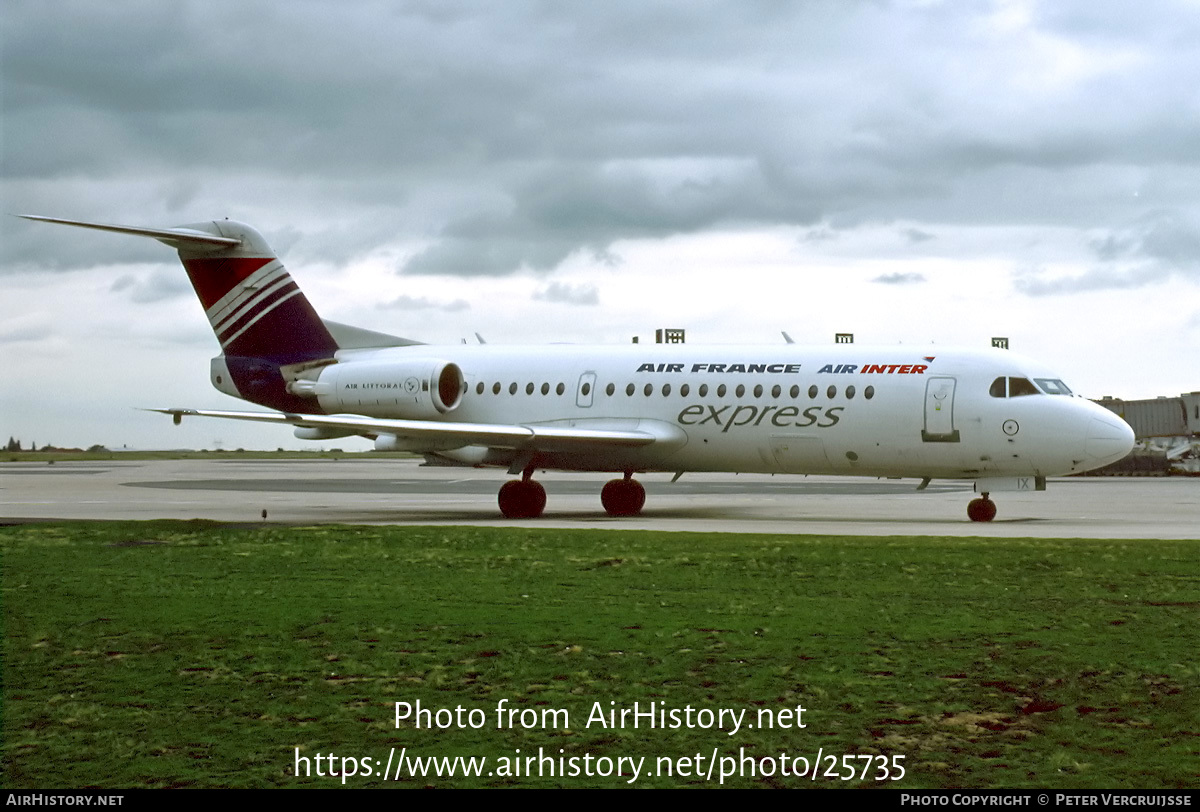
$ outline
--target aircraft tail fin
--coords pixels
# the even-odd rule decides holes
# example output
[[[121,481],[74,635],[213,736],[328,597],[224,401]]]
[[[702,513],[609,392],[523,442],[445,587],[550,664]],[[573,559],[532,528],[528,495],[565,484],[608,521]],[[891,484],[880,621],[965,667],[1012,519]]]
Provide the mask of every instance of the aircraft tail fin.
[[[225,355],[269,360],[278,364],[304,363],[332,357],[339,347],[333,336],[260,233],[248,225],[226,219],[172,228],[147,228],[22,215],[26,219],[154,238],[176,249]]]

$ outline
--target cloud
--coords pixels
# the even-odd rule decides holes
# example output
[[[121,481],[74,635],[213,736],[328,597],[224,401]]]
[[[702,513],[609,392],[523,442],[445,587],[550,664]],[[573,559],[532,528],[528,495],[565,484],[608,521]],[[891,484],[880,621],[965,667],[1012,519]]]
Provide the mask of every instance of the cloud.
[[[56,334],[56,329],[42,314],[19,317],[0,326],[0,343],[34,342],[49,338]]]
[[[907,228],[901,232],[910,242],[915,244],[930,241],[936,239],[935,235],[917,228]]]
[[[840,235],[834,230],[825,225],[809,229],[800,237],[800,242],[805,243],[820,244],[838,239]]]
[[[1140,288],[1163,281],[1173,275],[1171,269],[1158,265],[1145,265],[1134,268],[1096,268],[1077,275],[1040,278],[1040,272],[1019,274],[1014,279],[1014,287],[1020,292],[1030,296],[1042,296],[1081,293],[1106,290]]]
[[[1129,227],[1108,232],[1093,238],[1089,243],[1098,258],[1104,261],[1114,261],[1143,258],[1153,260],[1183,271],[1194,271],[1200,267],[1200,225],[1178,211],[1156,211],[1148,214]]]
[[[1046,278],[1045,272],[1037,269],[1023,271],[1014,277],[1014,285],[1018,291],[1031,296],[1055,295],[1103,290],[1144,288],[1177,277],[1200,284],[1200,223],[1179,211],[1153,211],[1128,226],[1095,234],[1087,241],[1098,265],[1080,274]]]
[[[922,274],[914,272],[895,272],[876,277],[870,281],[877,283],[891,285],[907,285],[923,283],[927,280]]]
[[[552,270],[577,251],[602,257],[620,240],[664,237],[732,226],[850,227],[863,223],[916,223],[903,232],[913,243],[928,240],[937,224],[1045,223],[1093,229],[1096,194],[1135,182],[1165,208],[1190,209],[1199,170],[1194,144],[1200,117],[1189,86],[1177,78],[1200,71],[1198,16],[1171,0],[1139,3],[1138,14],[1082,2],[1007,4],[832,2],[685,5],[625,0],[587,6],[518,0],[500,5],[466,3],[309,2],[297,7],[218,0],[202,5],[129,2],[109,7],[80,1],[5,4],[3,36],[4,193],[53,214],[99,219],[200,219],[224,214],[310,235],[298,247],[343,264],[388,249],[409,273],[473,276]],[[80,267],[106,254],[47,244],[27,226],[0,225],[7,270],[14,259],[60,269]],[[1126,220],[1147,204],[1131,196],[1106,200]],[[112,249],[108,256],[145,259],[157,246]],[[236,31],[211,21],[237,18]]]
[[[414,297],[406,295],[402,295],[390,302],[376,304],[376,309],[421,310],[438,310],[446,312],[457,312],[469,309],[471,305],[465,300],[460,298],[449,302],[438,302],[425,297]]]
[[[598,290],[594,285],[586,284],[573,285],[559,282],[552,282],[545,288],[535,292],[532,297],[537,300],[583,306],[594,306],[599,304]]]
[[[190,296],[194,293],[182,268],[175,266],[168,269],[157,269],[144,277],[131,274],[124,274],[113,281],[109,288],[110,292],[119,293],[127,293],[130,301],[140,304],[154,303],[185,296]]]

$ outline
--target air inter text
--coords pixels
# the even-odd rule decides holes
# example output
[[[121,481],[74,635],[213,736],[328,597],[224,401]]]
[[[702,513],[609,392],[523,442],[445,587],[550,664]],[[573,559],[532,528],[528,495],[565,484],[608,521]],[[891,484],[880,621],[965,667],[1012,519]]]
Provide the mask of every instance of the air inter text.
[[[928,369],[928,365],[914,364],[866,364],[862,365],[850,364],[841,364],[837,365],[827,364],[819,369],[817,373],[851,374],[855,373],[864,374],[880,373],[889,374],[923,374]]]

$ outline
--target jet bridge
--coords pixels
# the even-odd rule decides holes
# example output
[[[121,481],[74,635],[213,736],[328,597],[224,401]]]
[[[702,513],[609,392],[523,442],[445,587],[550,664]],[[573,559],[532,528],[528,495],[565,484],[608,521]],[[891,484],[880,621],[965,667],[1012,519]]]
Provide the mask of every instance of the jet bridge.
[[[1107,397],[1095,402],[1122,417],[1134,430],[1138,444],[1127,458],[1093,472],[1097,475],[1121,475],[1146,476],[1185,475],[1200,476],[1200,392],[1190,392],[1179,396],[1139,400],[1129,400]]]

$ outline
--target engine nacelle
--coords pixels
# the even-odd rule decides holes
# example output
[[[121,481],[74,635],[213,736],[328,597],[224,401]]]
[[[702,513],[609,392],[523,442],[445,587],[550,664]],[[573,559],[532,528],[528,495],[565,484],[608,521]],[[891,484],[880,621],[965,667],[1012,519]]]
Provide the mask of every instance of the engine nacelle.
[[[459,365],[444,360],[413,358],[400,361],[371,361],[339,363],[323,368],[312,389],[323,410],[328,413],[366,414],[377,417],[407,419],[430,419],[453,412],[461,403],[466,384]]]

